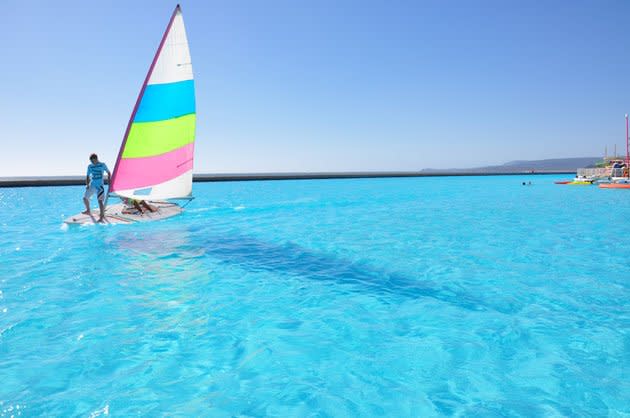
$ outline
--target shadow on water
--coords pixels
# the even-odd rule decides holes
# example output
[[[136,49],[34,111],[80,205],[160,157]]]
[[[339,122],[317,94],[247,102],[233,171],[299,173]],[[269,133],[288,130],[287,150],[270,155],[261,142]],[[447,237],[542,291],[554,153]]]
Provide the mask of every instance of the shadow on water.
[[[456,289],[452,289],[429,280],[421,280],[395,272],[368,266],[363,263],[357,263],[332,255],[311,250],[293,243],[276,244],[243,234],[215,235],[201,227],[191,227],[186,230],[171,231],[155,235],[149,231],[142,231],[140,240],[136,234],[133,239],[122,234],[117,238],[116,247],[142,253],[169,254],[175,257],[210,257],[223,263],[234,264],[243,269],[251,271],[261,271],[338,284],[349,290],[364,293],[369,292],[389,303],[396,298],[416,299],[429,298],[467,310],[478,311],[493,310],[504,313],[511,313],[519,309],[514,303],[491,302]]]

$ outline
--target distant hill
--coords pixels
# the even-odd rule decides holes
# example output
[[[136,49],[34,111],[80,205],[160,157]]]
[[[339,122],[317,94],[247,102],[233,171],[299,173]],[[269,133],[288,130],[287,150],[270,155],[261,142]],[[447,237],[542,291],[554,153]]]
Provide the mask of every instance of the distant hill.
[[[501,165],[472,168],[467,168],[455,169],[451,168],[447,169],[435,169],[429,168],[421,170],[428,173],[433,172],[437,173],[442,172],[456,172],[460,171],[474,173],[483,173],[490,172],[494,173],[511,172],[529,172],[533,171],[538,172],[548,172],[575,171],[579,168],[591,167],[603,159],[600,157],[580,157],[576,158],[565,158],[555,159],[533,160],[521,160],[511,161]]]

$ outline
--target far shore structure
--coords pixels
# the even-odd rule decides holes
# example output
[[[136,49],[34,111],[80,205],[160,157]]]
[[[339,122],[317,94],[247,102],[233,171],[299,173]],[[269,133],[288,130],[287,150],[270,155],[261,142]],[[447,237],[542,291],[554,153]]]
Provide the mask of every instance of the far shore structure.
[[[572,181],[560,181],[555,183],[565,185],[597,185],[601,188],[606,189],[630,189],[630,143],[629,120],[628,114],[625,115],[626,134],[625,138],[626,144],[626,154],[625,158],[617,155],[616,148],[613,156],[604,155],[603,160],[594,167],[590,167],[578,169],[576,176]],[[607,155],[607,147],[605,153]]]

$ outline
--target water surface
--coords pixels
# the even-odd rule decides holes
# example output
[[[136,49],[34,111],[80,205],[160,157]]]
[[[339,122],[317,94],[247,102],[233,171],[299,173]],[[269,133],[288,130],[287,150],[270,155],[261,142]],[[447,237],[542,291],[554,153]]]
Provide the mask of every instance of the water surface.
[[[61,228],[63,218],[81,210],[82,187],[0,189],[0,416],[128,416],[132,415],[227,416],[627,416],[630,412],[629,358],[630,191],[553,185],[554,175],[202,183],[194,186],[195,199],[183,216],[150,224]]]

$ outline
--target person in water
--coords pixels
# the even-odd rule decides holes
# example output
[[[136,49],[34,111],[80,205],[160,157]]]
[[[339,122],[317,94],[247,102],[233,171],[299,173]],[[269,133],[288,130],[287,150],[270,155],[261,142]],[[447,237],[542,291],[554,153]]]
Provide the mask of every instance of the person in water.
[[[90,204],[90,197],[96,193],[100,211],[99,223],[104,221],[105,209],[104,202],[105,198],[104,183],[104,173],[107,172],[109,178],[111,178],[111,173],[105,163],[100,162],[97,155],[93,153],[89,158],[91,163],[88,165],[86,179],[86,189],[83,199],[86,209],[83,213],[86,214],[91,215]]]
[[[145,209],[151,212],[155,212],[157,209],[149,204],[143,200],[137,200],[129,198],[122,198],[122,202],[127,206],[122,212],[124,214],[134,214],[133,209],[134,209],[142,214],[145,213]]]

